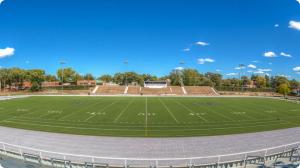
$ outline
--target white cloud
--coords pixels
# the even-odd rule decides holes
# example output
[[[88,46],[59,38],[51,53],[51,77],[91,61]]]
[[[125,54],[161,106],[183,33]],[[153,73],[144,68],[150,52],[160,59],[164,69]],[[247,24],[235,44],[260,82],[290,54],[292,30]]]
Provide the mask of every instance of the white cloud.
[[[200,58],[197,60],[198,64],[205,64],[206,62],[211,63],[216,61],[210,58]]]
[[[300,22],[294,21],[293,20],[289,22],[289,28],[295,29],[300,31]]]
[[[300,71],[300,66],[298,67],[293,68],[293,71]]]
[[[239,74],[236,73],[229,73],[225,75],[229,76],[235,76]]]
[[[5,0],[0,0],[0,6],[1,4],[1,3]]]
[[[269,51],[267,52],[266,52],[262,55],[265,57],[270,57],[268,58],[272,57],[276,57],[276,53],[272,52],[273,51]]]
[[[236,67],[233,69],[238,70],[245,69],[245,67]]]
[[[259,74],[264,74],[266,72],[262,71],[261,71],[257,70],[259,71],[255,71],[252,73]]]
[[[296,72],[296,74],[300,74],[300,70],[299,72]]]
[[[250,64],[249,63],[248,68],[251,68],[256,69],[258,67],[254,66],[256,65]]]
[[[265,72],[271,72],[273,70],[271,69],[258,69],[258,71]]]
[[[206,46],[210,45],[210,44],[206,42],[199,41],[194,44],[201,46]]]
[[[300,0],[296,0],[299,4],[300,4]]]
[[[176,67],[175,70],[180,70],[180,71],[185,69],[182,67]]]
[[[281,51],[280,55],[286,57],[290,57],[291,59],[292,55],[282,52]]]
[[[255,60],[251,62],[255,63],[258,63],[260,61]]]
[[[0,49],[0,58],[8,57],[14,55],[14,53],[15,49],[13,48],[7,47],[4,49]]]
[[[217,69],[216,68],[216,72],[221,72],[223,70]]]
[[[278,76],[284,77],[287,78],[291,78],[291,76],[289,75],[279,74]]]
[[[275,24],[274,27],[277,27],[275,28],[279,27],[279,24]]]
[[[187,52],[191,50],[190,48],[187,48],[183,49],[183,51]]]
[[[274,64],[270,62],[267,64],[271,65]]]

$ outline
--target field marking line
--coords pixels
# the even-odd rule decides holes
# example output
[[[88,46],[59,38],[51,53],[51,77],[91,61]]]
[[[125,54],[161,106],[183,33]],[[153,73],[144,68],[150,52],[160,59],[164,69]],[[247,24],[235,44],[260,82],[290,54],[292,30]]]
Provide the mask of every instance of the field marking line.
[[[134,101],[136,99],[133,99],[129,102],[128,103],[122,110],[119,114],[115,119],[113,122],[114,123],[116,123],[123,114],[129,107]]]
[[[56,122],[52,120],[48,121],[39,121],[41,120],[36,121],[28,120],[22,118],[14,117],[10,117],[12,118],[4,119],[2,120],[11,121],[29,122],[30,122],[46,124],[59,124],[61,125],[66,123],[56,123]],[[153,126],[151,127],[164,128],[185,128],[190,126],[194,127],[196,125],[156,125],[158,126]],[[135,125],[132,126],[128,125],[127,126],[121,125],[104,124],[100,124],[95,126],[103,126],[120,127],[126,127],[131,128],[131,127],[135,128],[138,127],[142,128],[145,126]],[[269,121],[250,122],[249,121],[249,120],[248,119],[249,124],[252,124],[249,126],[256,124],[274,123],[274,122],[278,123],[278,121],[277,120]],[[69,123],[71,124],[82,125],[84,126],[93,125],[96,123],[84,122],[80,121],[83,122],[78,124],[77,122]],[[239,123],[232,123],[231,121],[231,124],[223,124],[220,126],[229,126],[227,125],[233,126],[237,126],[241,124]],[[209,126],[214,125],[219,123],[206,123],[210,125],[199,125],[202,126]],[[289,122],[287,121],[285,120],[285,122]],[[1,119],[0,121],[1,123]],[[54,122],[51,122],[52,121]]]
[[[145,136],[148,136],[148,98],[146,97],[145,111]]]
[[[84,107],[86,108],[82,108],[78,111],[75,111],[75,110],[72,112],[64,116],[63,116],[57,120],[64,121],[64,119],[78,113],[84,111],[82,110],[87,109],[91,107],[92,106],[94,106],[98,104],[103,102],[103,99],[100,99],[100,101],[97,101],[94,103],[89,104]]]
[[[177,124],[178,122],[179,124],[179,122],[174,115],[166,105],[161,99],[162,98],[158,98],[160,103],[161,103],[171,116]]]
[[[164,130],[159,129],[150,131],[194,131],[217,130],[223,130],[239,128],[253,128],[265,126],[277,125],[290,124],[286,122],[282,122],[280,123],[269,124],[265,124],[250,126],[243,126],[229,127],[225,127],[207,128],[201,128],[183,129],[172,129],[168,130],[162,129]],[[95,130],[114,131],[136,131],[143,132],[146,130],[142,129],[121,129],[105,128],[101,128],[89,127],[91,128],[83,127],[76,127],[68,126],[50,125],[41,124],[27,123],[21,123],[21,124],[28,125],[41,126],[57,128],[75,129],[90,130]],[[4,122],[20,124],[19,122],[5,120],[0,123],[6,123]]]
[[[46,116],[50,114],[51,113],[47,113],[43,114],[37,117],[37,118],[41,118]]]
[[[101,112],[105,111],[106,109],[118,102],[119,101],[114,101],[114,102],[108,105],[107,105],[99,111],[98,112],[98,113]],[[84,120],[84,122],[86,122],[92,118],[96,116],[96,113],[95,115],[91,115],[91,116]]]
[[[192,113],[196,113],[195,112],[183,104],[176,100],[175,102],[187,110]],[[208,123],[209,121],[203,117],[199,115],[199,118],[203,120],[204,122]]]

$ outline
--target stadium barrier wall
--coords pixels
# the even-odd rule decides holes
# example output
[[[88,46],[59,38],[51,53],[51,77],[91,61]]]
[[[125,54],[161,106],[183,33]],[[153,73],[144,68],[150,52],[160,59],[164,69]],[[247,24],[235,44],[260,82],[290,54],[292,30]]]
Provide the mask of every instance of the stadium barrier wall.
[[[244,152],[221,155],[198,157],[176,158],[125,158],[103,157],[86,155],[82,155],[49,151],[43,150],[11,144],[3,142],[0,142],[0,153],[9,156],[19,156],[16,158],[27,160],[24,158],[35,158],[40,163],[45,164],[48,160],[48,165],[53,165],[54,163],[69,164],[87,165],[88,164],[97,164],[108,165],[114,167],[171,167],[193,167],[197,166],[206,167],[211,167],[211,165],[216,168],[221,167],[221,168],[229,164],[235,164],[241,166],[246,166],[248,161],[254,162],[258,162],[264,160],[270,160],[276,158],[281,157],[286,154],[288,156],[292,156],[294,151],[299,152],[300,141],[294,143],[268,148]],[[299,155],[298,162],[300,159],[300,153]]]

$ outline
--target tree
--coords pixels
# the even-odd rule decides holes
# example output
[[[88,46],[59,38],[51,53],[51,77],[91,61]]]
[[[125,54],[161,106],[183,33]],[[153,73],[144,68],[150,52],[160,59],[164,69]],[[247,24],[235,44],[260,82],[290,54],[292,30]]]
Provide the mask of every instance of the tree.
[[[252,76],[252,80],[256,81],[255,82],[256,87],[259,88],[265,88],[266,86],[266,82],[267,84],[266,78],[263,76]]]
[[[45,75],[45,81],[50,82],[58,81],[57,77],[53,75]]]
[[[171,85],[176,86],[180,86],[181,84],[181,80],[183,76],[182,75],[182,70],[173,70],[169,75],[164,77],[166,79],[170,79],[171,81]]]
[[[213,84],[213,86],[220,86],[222,81],[222,75],[217,73],[208,72],[205,74],[205,78],[206,76]]]
[[[77,82],[77,80],[79,80],[81,78],[79,74],[74,70],[71,68],[63,68],[65,69],[60,69],[57,71],[57,75],[60,81],[62,81],[62,78],[64,83],[67,82]]]
[[[148,74],[142,74],[141,77],[143,81],[155,81],[159,79],[154,75]]]
[[[287,94],[291,92],[290,87],[289,88],[288,84],[284,83],[278,86],[278,93],[285,95],[284,96],[285,98]]]
[[[43,80],[44,82],[45,77],[44,74],[45,76],[45,71],[41,69],[31,69],[33,70],[28,70],[27,73],[27,78],[31,83],[32,86],[31,86],[30,90],[33,91],[37,91],[41,90],[42,87],[41,87]]]
[[[85,80],[94,80],[95,79],[93,75],[89,73],[88,73],[84,75],[83,78]]]
[[[189,86],[199,86],[201,82],[201,79],[203,79],[203,75],[199,73],[196,69],[185,69],[182,71],[183,81],[184,85]]]
[[[294,79],[290,81],[289,80],[290,86],[292,89],[296,89],[300,88],[300,82],[298,82],[298,81]]]
[[[241,79],[242,86],[249,85],[251,82],[251,80],[246,76],[242,76]]]
[[[276,77],[272,77],[271,80],[271,84],[272,88],[276,88],[274,89],[278,88],[281,84],[288,84],[286,85],[290,86],[289,81],[286,77],[280,76],[274,76]]]
[[[113,78],[113,82],[115,82],[117,84],[124,85],[124,81],[125,77],[124,79],[125,75],[122,73],[118,73],[114,74]]]
[[[113,77],[111,75],[105,74],[107,75],[103,75],[98,78],[100,80],[103,82],[107,82],[105,83],[112,82],[113,81]]]

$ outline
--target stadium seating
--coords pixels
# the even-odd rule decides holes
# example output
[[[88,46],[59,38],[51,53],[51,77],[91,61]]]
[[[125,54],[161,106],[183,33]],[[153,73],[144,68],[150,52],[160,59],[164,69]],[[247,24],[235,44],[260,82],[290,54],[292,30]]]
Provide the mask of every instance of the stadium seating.
[[[125,88],[127,87],[123,86],[99,86],[97,92],[96,90],[96,94],[124,94]]]
[[[140,91],[141,87],[139,86],[128,86],[127,94],[140,94]]]
[[[210,96],[214,96],[218,95],[212,87],[206,86],[185,86],[185,91],[186,89],[187,94],[192,95],[201,95]]]
[[[172,93],[169,87],[165,88],[147,88],[143,87],[141,91],[142,94],[147,95],[159,95],[168,94],[172,94]]]
[[[183,95],[184,94],[181,87],[179,86],[170,86],[168,87],[172,89],[170,89],[172,94],[179,95]]]

